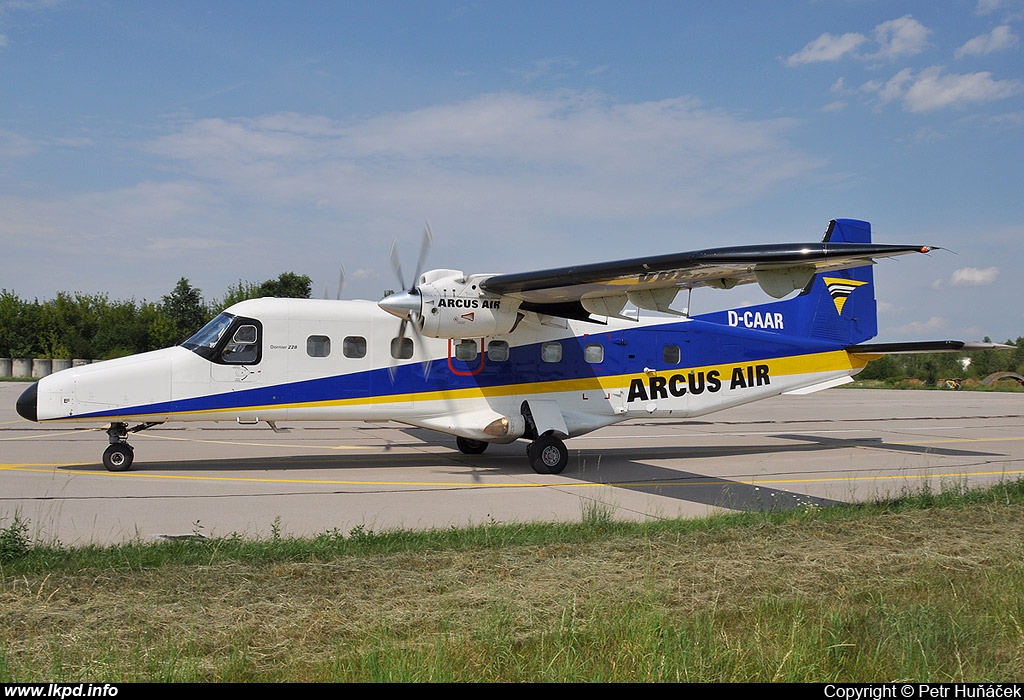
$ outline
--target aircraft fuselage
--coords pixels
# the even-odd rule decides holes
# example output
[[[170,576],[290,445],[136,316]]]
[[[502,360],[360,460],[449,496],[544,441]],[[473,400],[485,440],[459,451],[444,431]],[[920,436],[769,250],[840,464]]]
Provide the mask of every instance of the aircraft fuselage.
[[[34,419],[41,421],[111,422],[228,421],[395,420],[477,440],[510,441],[530,433],[527,426],[518,426],[524,402],[543,403],[560,414],[564,424],[551,428],[570,438],[634,416],[694,416],[849,376],[864,366],[839,348],[818,347],[769,331],[694,319],[653,318],[643,323],[623,321],[607,326],[570,321],[545,326],[538,317],[524,319],[514,333],[494,338],[463,339],[405,338],[407,357],[395,346],[398,323],[373,302],[261,299],[234,305],[222,334],[236,334],[251,326],[251,346],[241,351],[234,345],[198,348],[177,347],[70,369],[42,379],[37,386]],[[486,429],[502,417],[513,423],[504,435]],[[782,325],[782,312],[774,312],[772,320]]]

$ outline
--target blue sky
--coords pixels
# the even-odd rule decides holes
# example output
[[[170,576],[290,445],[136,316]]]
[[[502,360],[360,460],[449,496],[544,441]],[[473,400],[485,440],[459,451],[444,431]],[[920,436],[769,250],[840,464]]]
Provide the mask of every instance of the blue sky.
[[[315,294],[335,296],[339,265],[346,267],[345,297],[375,298],[396,285],[387,254],[397,236],[410,274],[425,220],[436,236],[427,266],[478,272],[510,272],[727,245],[818,240],[831,217],[871,220],[877,242],[936,245],[952,250],[882,262],[875,268],[881,340],[1013,338],[1024,334],[1024,59],[1024,0],[779,0],[775,2],[313,2],[0,0],[0,286],[26,297],[50,298],[59,291],[105,292],[115,299],[159,300],[185,275],[211,300],[240,280],[258,282],[290,270],[313,277]],[[706,290],[693,296],[694,312],[764,300],[755,287],[727,291]]]

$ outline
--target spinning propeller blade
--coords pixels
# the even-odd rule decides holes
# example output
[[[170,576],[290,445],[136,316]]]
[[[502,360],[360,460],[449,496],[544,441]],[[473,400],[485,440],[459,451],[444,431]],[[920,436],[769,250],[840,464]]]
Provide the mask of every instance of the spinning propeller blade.
[[[390,256],[392,266],[402,290],[383,299],[378,303],[381,308],[401,319],[397,339],[400,349],[406,336],[407,327],[411,324],[413,333],[418,340],[422,340],[420,325],[421,301],[417,285],[432,242],[432,233],[428,222],[424,229],[419,255],[414,274],[409,284],[406,283],[399,256],[397,238],[393,240]],[[397,368],[394,362],[388,367],[393,382]],[[424,377],[429,376],[430,362],[424,362]]]

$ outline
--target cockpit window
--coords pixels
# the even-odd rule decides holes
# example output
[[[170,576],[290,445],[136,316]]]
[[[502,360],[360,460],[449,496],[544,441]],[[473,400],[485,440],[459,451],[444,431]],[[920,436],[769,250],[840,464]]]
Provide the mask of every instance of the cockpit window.
[[[241,325],[233,334],[230,341],[225,346],[221,354],[221,360],[228,364],[251,364],[257,361],[259,354],[259,348],[257,343],[258,335],[256,327],[252,325]]]
[[[257,338],[257,328],[253,325],[243,325],[236,330],[232,337],[232,342],[239,344],[252,344],[256,342]]]
[[[180,345],[194,351],[204,348],[211,350],[215,348],[228,328],[230,327],[235,316],[226,312],[220,314],[208,323],[201,329]]]
[[[221,313],[181,345],[216,364],[258,364],[261,358],[261,342],[262,324],[254,319],[239,317],[226,313]]]

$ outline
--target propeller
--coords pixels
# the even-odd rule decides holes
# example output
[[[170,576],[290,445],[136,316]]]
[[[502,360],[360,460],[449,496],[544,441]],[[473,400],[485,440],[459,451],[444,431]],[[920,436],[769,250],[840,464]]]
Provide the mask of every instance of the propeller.
[[[336,298],[336,300],[340,300],[342,291],[344,285],[345,273],[344,266],[341,264],[339,271],[339,277]],[[325,283],[323,298],[325,300],[329,299],[328,287]]]
[[[401,319],[397,339],[400,348],[403,343],[411,321],[413,333],[418,339],[422,339],[420,332],[421,298],[417,286],[424,264],[432,242],[432,233],[428,222],[424,228],[419,255],[413,276],[409,284],[406,283],[399,256],[397,239],[393,240],[390,255],[391,263],[402,290],[380,300],[377,304],[384,310]],[[424,378],[429,375],[430,362],[425,362],[424,367]],[[393,362],[389,370],[393,382],[396,369]]]

